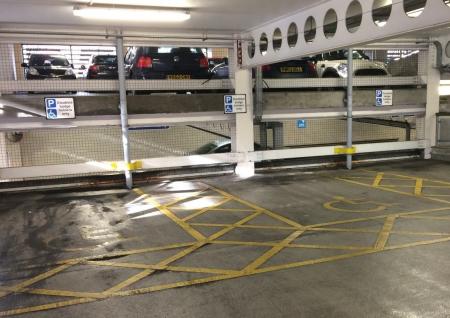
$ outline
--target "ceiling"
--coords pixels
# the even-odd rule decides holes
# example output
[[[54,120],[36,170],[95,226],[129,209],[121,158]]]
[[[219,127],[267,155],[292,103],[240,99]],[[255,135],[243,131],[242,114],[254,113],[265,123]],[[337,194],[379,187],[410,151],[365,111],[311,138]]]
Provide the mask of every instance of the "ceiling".
[[[268,0],[94,0],[93,4],[106,3],[133,5],[145,5],[178,7],[191,9],[191,19],[185,22],[170,24],[155,24],[150,21],[145,23],[128,22],[121,25],[120,23],[88,20],[73,16],[72,10],[75,3],[90,3],[92,0],[80,0],[76,1],[64,0],[1,0],[0,5],[0,26],[13,24],[52,25],[54,30],[54,25],[67,26],[77,26],[81,28],[91,27],[120,27],[124,30],[138,30],[176,32],[184,31],[225,33],[229,34],[248,30],[270,21],[303,9],[320,4],[329,0],[284,0],[280,1]]]

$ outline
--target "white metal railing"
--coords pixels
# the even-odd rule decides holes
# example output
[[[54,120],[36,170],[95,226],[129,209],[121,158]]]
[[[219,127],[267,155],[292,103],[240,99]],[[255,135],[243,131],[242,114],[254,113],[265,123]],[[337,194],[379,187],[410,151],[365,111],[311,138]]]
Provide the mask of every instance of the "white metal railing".
[[[0,81],[0,93],[15,92],[56,92],[79,91],[118,91],[119,87],[118,81],[114,80],[24,80],[19,80],[17,81]],[[127,90],[134,91],[183,91],[196,90],[200,91],[215,90],[229,90],[234,88],[234,79],[226,79],[220,80],[214,79],[209,81],[203,80],[127,80]],[[308,78],[306,79],[264,79],[265,87],[274,89],[317,88],[346,87],[346,79],[336,78]],[[354,79],[354,87],[376,87],[426,85],[426,77],[422,76],[394,77],[362,77]]]

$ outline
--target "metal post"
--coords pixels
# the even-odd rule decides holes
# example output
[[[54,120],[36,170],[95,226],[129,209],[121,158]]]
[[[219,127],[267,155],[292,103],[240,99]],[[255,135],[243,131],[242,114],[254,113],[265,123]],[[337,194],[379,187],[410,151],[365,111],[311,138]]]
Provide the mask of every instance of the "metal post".
[[[347,75],[347,149],[349,150],[354,146],[352,141],[353,137],[353,114],[352,116],[353,108],[353,49],[348,47]],[[352,155],[347,153],[347,169],[352,170]]]
[[[126,185],[128,189],[132,189],[133,185],[132,173],[130,166],[131,165],[129,144],[128,127],[128,121],[127,102],[126,93],[125,70],[124,62],[123,41],[123,37],[118,35],[117,40],[116,49],[118,65],[119,90],[120,96],[120,113],[121,119],[122,139],[124,156]]]

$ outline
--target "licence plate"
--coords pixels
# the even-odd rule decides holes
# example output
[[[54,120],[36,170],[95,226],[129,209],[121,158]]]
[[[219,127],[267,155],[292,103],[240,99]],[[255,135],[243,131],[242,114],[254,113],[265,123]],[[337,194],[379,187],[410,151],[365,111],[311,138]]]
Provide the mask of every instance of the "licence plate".
[[[301,67],[280,67],[280,72],[283,73],[301,73],[303,72],[303,68]]]
[[[187,80],[191,79],[191,75],[167,75],[167,79],[172,80]]]
[[[50,78],[45,78],[45,80],[61,80],[61,78],[59,77],[48,77]]]

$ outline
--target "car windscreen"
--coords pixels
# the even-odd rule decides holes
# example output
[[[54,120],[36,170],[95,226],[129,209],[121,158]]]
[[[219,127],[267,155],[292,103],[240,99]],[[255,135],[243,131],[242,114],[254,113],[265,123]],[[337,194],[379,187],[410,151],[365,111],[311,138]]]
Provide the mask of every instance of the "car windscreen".
[[[340,60],[346,60],[348,56],[348,54],[346,50],[338,50],[340,51],[336,51],[325,53],[324,53],[322,58],[320,59],[323,60],[327,61]],[[369,59],[364,53],[364,52],[358,50],[354,50],[353,53],[353,59],[361,60],[364,59]]]
[[[55,66],[64,66],[66,67],[70,65],[70,64],[67,59],[63,56],[40,55],[39,55],[32,55],[30,58],[29,65],[32,66],[43,66],[49,63],[50,65]]]
[[[208,143],[202,146],[195,151],[196,154],[207,154],[209,153],[216,148],[217,148],[217,144],[214,142],[210,142],[212,143]]]
[[[97,56],[93,59],[93,63],[95,64],[104,65],[116,65],[117,63],[117,57],[115,56]]]

